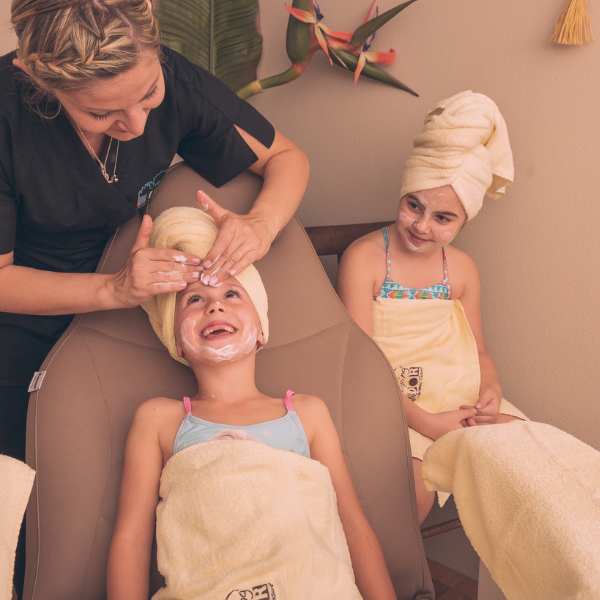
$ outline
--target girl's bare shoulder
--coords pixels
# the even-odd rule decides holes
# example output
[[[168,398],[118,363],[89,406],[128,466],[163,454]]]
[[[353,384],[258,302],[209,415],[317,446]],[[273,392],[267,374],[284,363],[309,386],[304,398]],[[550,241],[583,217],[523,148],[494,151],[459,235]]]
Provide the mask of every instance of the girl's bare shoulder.
[[[338,281],[351,287],[364,286],[374,293],[379,288],[385,277],[386,268],[385,255],[385,248],[381,230],[376,230],[357,239],[349,245],[343,254],[339,268]]]
[[[467,288],[473,285],[478,285],[479,279],[477,265],[471,256],[464,251],[451,245],[446,247],[446,253],[448,264],[448,269],[449,275],[454,291],[453,295],[457,298],[461,298]]]
[[[294,409],[299,416],[306,433],[307,437],[310,441],[318,427],[324,418],[330,418],[329,410],[325,402],[318,396],[307,394],[294,394],[293,399]]]
[[[344,252],[344,256],[359,261],[364,261],[377,260],[385,256],[385,249],[381,230],[375,230],[358,238],[351,243]]]
[[[170,422],[181,419],[183,414],[182,401],[166,397],[154,397],[144,401],[137,407],[134,418],[134,424],[140,424],[147,427],[152,427],[158,431],[165,427]]]

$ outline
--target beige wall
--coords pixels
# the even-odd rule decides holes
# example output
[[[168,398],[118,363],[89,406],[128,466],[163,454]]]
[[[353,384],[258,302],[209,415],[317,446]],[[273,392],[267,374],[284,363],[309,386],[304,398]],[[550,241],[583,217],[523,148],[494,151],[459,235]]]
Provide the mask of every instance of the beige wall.
[[[305,224],[334,224],[394,218],[401,167],[427,108],[439,100],[465,88],[488,94],[496,100],[508,123],[515,155],[516,181],[507,199],[490,204],[462,233],[459,244],[474,256],[481,270],[483,315],[488,344],[499,367],[506,396],[534,418],[555,424],[600,448],[600,317],[597,311],[600,295],[600,157],[596,142],[600,134],[600,41],[581,48],[561,48],[548,43],[554,22],[567,0],[528,1],[516,0],[440,0],[417,2],[379,32],[376,48],[396,48],[397,62],[390,71],[421,94],[419,99],[365,80],[354,89],[347,74],[329,68],[322,57],[316,57],[308,72],[297,82],[261,95],[253,102],[309,153],[312,161],[312,182],[300,214]],[[263,0],[261,7],[266,50],[262,73],[269,74],[285,66],[284,39],[286,16],[279,1]],[[337,28],[353,27],[365,11],[367,0],[322,0],[321,6],[329,24]],[[596,31],[600,31],[600,2],[590,2],[590,12]],[[380,0],[383,10],[395,4],[390,0]]]
[[[252,102],[311,155],[313,178],[300,215],[306,225],[358,222],[393,218],[402,164],[427,108],[438,100],[467,87],[490,95],[497,101],[509,125],[516,161],[517,179],[507,199],[486,205],[482,214],[463,232],[459,245],[471,252],[480,266],[483,287],[482,302],[488,343],[498,364],[507,397],[536,419],[553,423],[600,448],[600,318],[596,311],[600,294],[600,160],[596,142],[600,133],[600,41],[581,48],[559,48],[547,42],[554,22],[566,1],[420,0],[379,33],[376,48],[395,48],[399,57],[390,71],[422,94],[419,99],[365,80],[354,88],[348,75],[330,67],[318,56],[301,80],[258,97]],[[288,65],[284,50],[286,19],[282,0],[261,0],[265,52],[262,74],[272,74]],[[369,0],[320,0],[328,23],[338,28],[349,28],[361,19]],[[10,0],[0,0],[0,52],[13,48],[15,40],[7,28]],[[590,2],[590,11],[596,31],[600,31],[600,2]],[[391,0],[380,0],[383,10],[392,6]]]

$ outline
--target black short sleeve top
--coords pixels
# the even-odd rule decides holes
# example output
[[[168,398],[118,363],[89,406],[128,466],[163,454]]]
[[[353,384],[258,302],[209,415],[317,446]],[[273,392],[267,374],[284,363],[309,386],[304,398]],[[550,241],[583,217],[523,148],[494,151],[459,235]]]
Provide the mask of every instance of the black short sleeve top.
[[[29,83],[12,63],[14,52],[0,58],[0,254],[14,251],[14,264],[61,272],[90,272],[95,269],[107,240],[117,227],[144,206],[177,152],[199,173],[216,186],[222,185],[253,164],[258,159],[236,130],[234,124],[248,132],[265,146],[270,147],[274,138],[274,130],[270,123],[248,104],[240,99],[216,78],[168,48],[163,48],[163,70],[165,78],[165,96],[162,104],[150,112],[143,135],[128,142],[121,142],[117,167],[118,182],[107,184],[95,161],[86,151],[67,117],[62,112],[54,119],[42,119],[26,102]]]

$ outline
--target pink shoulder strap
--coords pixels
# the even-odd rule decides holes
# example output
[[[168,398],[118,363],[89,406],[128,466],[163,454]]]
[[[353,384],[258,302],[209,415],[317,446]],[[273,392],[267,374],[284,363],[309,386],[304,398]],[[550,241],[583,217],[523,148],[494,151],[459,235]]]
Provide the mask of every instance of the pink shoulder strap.
[[[295,392],[291,390],[287,390],[283,401],[285,406],[288,411],[295,411],[293,403],[292,398],[292,397],[295,393]]]
[[[190,397],[184,395],[183,399],[183,403],[186,414],[189,415],[191,414],[192,410],[191,402]]]

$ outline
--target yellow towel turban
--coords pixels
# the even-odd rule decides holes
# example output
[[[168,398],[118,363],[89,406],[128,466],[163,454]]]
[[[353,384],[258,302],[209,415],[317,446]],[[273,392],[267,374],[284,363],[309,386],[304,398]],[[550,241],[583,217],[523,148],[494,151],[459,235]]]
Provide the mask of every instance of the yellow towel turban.
[[[495,198],[502,196],[514,178],[513,158],[506,124],[496,104],[488,96],[470,91],[463,91],[439,103],[428,113],[422,133],[415,138],[413,150],[406,163],[401,189],[401,197],[407,194],[451,184],[464,207],[469,220],[473,218],[482,207],[484,196]]]
[[[150,240],[150,246],[158,248],[171,248],[203,258],[207,255],[216,238],[218,230],[214,220],[202,210],[189,207],[175,207],[164,211],[155,221]],[[154,296],[142,305],[149,317],[153,330],[175,360],[187,365],[187,361],[177,353],[175,338],[174,323],[176,300],[177,293],[167,293]],[[254,266],[250,265],[235,277],[247,292],[256,309],[262,329],[264,344],[268,339],[269,332],[268,313],[268,298],[260,275]]]

